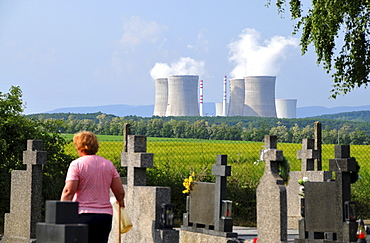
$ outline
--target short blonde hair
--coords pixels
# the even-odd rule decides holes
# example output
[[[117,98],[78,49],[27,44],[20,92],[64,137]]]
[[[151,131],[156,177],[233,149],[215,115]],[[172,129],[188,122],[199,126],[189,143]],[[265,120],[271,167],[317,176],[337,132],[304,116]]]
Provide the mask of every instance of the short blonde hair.
[[[81,150],[85,152],[85,153],[89,155],[93,155],[97,153],[98,151],[99,145],[98,140],[95,134],[91,132],[87,131],[82,131],[80,132],[75,134],[73,138],[73,141],[75,146],[77,150]]]

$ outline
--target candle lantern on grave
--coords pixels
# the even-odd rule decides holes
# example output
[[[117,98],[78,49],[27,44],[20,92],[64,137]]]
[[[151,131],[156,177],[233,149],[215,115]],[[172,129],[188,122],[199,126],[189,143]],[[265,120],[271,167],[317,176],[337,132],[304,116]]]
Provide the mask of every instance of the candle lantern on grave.
[[[348,222],[355,222],[357,220],[356,217],[356,202],[352,201],[346,201],[344,202],[345,216],[345,221]]]
[[[228,200],[222,200],[222,212],[221,217],[224,219],[231,219],[232,211],[232,201]]]
[[[172,229],[174,226],[174,205],[172,204],[162,204],[161,207],[161,216],[160,221],[162,228]]]
[[[358,223],[358,227],[357,234],[358,241],[356,241],[360,243],[364,243],[368,242],[366,240],[367,234],[365,228],[364,223],[362,219],[360,219]]]

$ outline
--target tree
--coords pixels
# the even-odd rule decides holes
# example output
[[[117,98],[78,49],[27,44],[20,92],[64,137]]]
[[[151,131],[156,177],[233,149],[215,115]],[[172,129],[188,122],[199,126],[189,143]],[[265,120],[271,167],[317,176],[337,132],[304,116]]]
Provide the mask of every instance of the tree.
[[[276,135],[277,137],[277,141],[280,142],[291,142],[292,140],[292,135],[289,130],[288,130],[286,126],[282,125],[281,126],[281,122],[278,122],[276,127],[272,127],[270,130],[270,135]]]
[[[44,150],[48,152],[47,157],[47,165],[45,165],[43,170],[44,174],[43,181],[43,195],[45,200],[55,200],[59,199],[64,183],[66,173],[70,162],[72,158],[64,153],[63,148],[66,142],[62,136],[56,132],[62,121],[51,120],[46,122],[42,122],[35,119],[29,119],[22,115],[24,107],[22,100],[22,92],[19,86],[12,86],[7,94],[0,92],[0,184],[2,190],[0,194],[0,224],[2,224],[4,213],[9,212],[10,200],[10,172],[13,170],[24,169],[23,160],[23,151],[26,150],[27,139],[42,139],[44,143]]]
[[[297,33],[302,30],[301,40],[302,54],[306,53],[310,44],[313,44],[317,57],[317,63],[321,63],[328,74],[331,74],[334,83],[331,97],[335,98],[340,94],[345,94],[356,88],[363,86],[367,87],[370,76],[370,2],[366,0],[340,1],[336,0],[313,0],[305,13],[306,8],[301,0],[292,0],[288,3],[290,6],[290,12],[292,19],[297,20],[293,33]],[[276,0],[276,5],[280,13],[284,12],[287,0]],[[269,5],[272,0],[268,0]],[[336,47],[342,45],[340,49]],[[334,67],[334,73],[331,72]]]

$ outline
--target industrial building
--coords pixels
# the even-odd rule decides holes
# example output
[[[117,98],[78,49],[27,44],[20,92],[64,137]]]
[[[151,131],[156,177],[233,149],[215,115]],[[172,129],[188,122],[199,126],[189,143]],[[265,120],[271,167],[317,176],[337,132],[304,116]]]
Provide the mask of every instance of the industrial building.
[[[229,79],[229,88],[230,88],[228,116],[243,116],[244,109],[245,91],[245,83],[244,79]]]
[[[245,84],[245,95],[243,116],[248,116],[271,117],[277,117],[276,113],[275,98],[275,86],[276,76],[247,76],[244,78]]]
[[[243,79],[229,79],[229,102],[227,103],[226,85],[227,79],[225,75],[224,80],[224,91],[222,103],[215,103],[216,111],[216,116],[252,116],[267,117],[292,118],[296,118],[296,99],[279,99],[275,100],[275,88],[276,76],[247,76]],[[198,83],[200,77],[196,75],[173,75],[166,78],[161,78],[155,79],[155,83],[156,93],[154,111],[155,116],[203,116],[203,82]],[[198,89],[200,95],[198,98]]]
[[[154,115],[161,116],[198,116],[200,115],[198,103],[198,86],[199,76],[195,75],[172,75],[167,78],[155,79],[156,95],[154,109]]]
[[[166,78],[159,78],[155,79],[155,91],[156,89],[155,98],[155,103],[153,116],[166,116],[166,112],[168,101],[168,79]]]
[[[296,111],[297,99],[276,99],[276,107],[277,117],[280,118],[296,118]]]

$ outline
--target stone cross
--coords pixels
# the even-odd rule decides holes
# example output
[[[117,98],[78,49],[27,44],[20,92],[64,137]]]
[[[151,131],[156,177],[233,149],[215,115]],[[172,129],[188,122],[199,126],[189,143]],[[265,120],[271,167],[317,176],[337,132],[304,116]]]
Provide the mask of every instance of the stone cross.
[[[216,164],[212,166],[212,175],[216,175],[215,192],[215,216],[214,214],[215,229],[216,231],[227,232],[232,232],[232,219],[221,219],[222,204],[222,200],[227,200],[226,194],[226,190],[227,176],[231,176],[231,166],[227,166],[227,155],[217,155]]]
[[[161,214],[163,213],[163,206],[171,203],[171,187],[166,187],[146,186],[146,168],[153,167],[153,159],[154,155],[151,153],[146,153],[147,140],[146,136],[130,135],[127,125],[125,131],[125,136],[127,136],[126,149],[124,147],[121,157],[121,165],[127,168],[127,183],[124,187],[125,193],[125,204],[127,212],[131,219],[133,227],[129,232],[122,234],[117,239],[118,225],[112,225],[112,229],[108,243],[125,242],[165,243],[179,242],[179,231],[174,229],[166,228],[162,228]]]
[[[301,171],[313,171],[318,168],[317,163],[315,166],[315,159],[317,160],[319,157],[319,151],[314,149],[315,144],[315,140],[313,139],[303,139],[302,142],[302,149],[297,151],[297,158],[302,160],[302,164]]]
[[[43,174],[42,170],[42,166],[46,164],[47,160],[47,152],[43,151],[43,140],[27,140],[27,150],[23,152],[23,163],[27,165],[27,170],[13,170],[11,174],[11,185],[10,208],[10,213],[5,214],[4,235],[2,239],[2,243],[10,243],[14,242],[21,243],[35,242],[36,234],[36,223],[41,221],[42,189],[42,178]]]
[[[127,167],[127,186],[146,186],[146,168],[153,167],[153,153],[146,153],[146,136],[132,135],[128,135],[127,152],[122,152],[121,157],[121,164],[123,167]]]
[[[281,150],[277,150],[277,137],[275,136],[265,135],[265,149],[261,151],[261,157],[265,162],[265,170],[263,175],[257,188],[257,217],[258,243],[284,242],[287,241],[287,197],[283,179],[279,175],[279,164],[284,160],[283,151]]]

